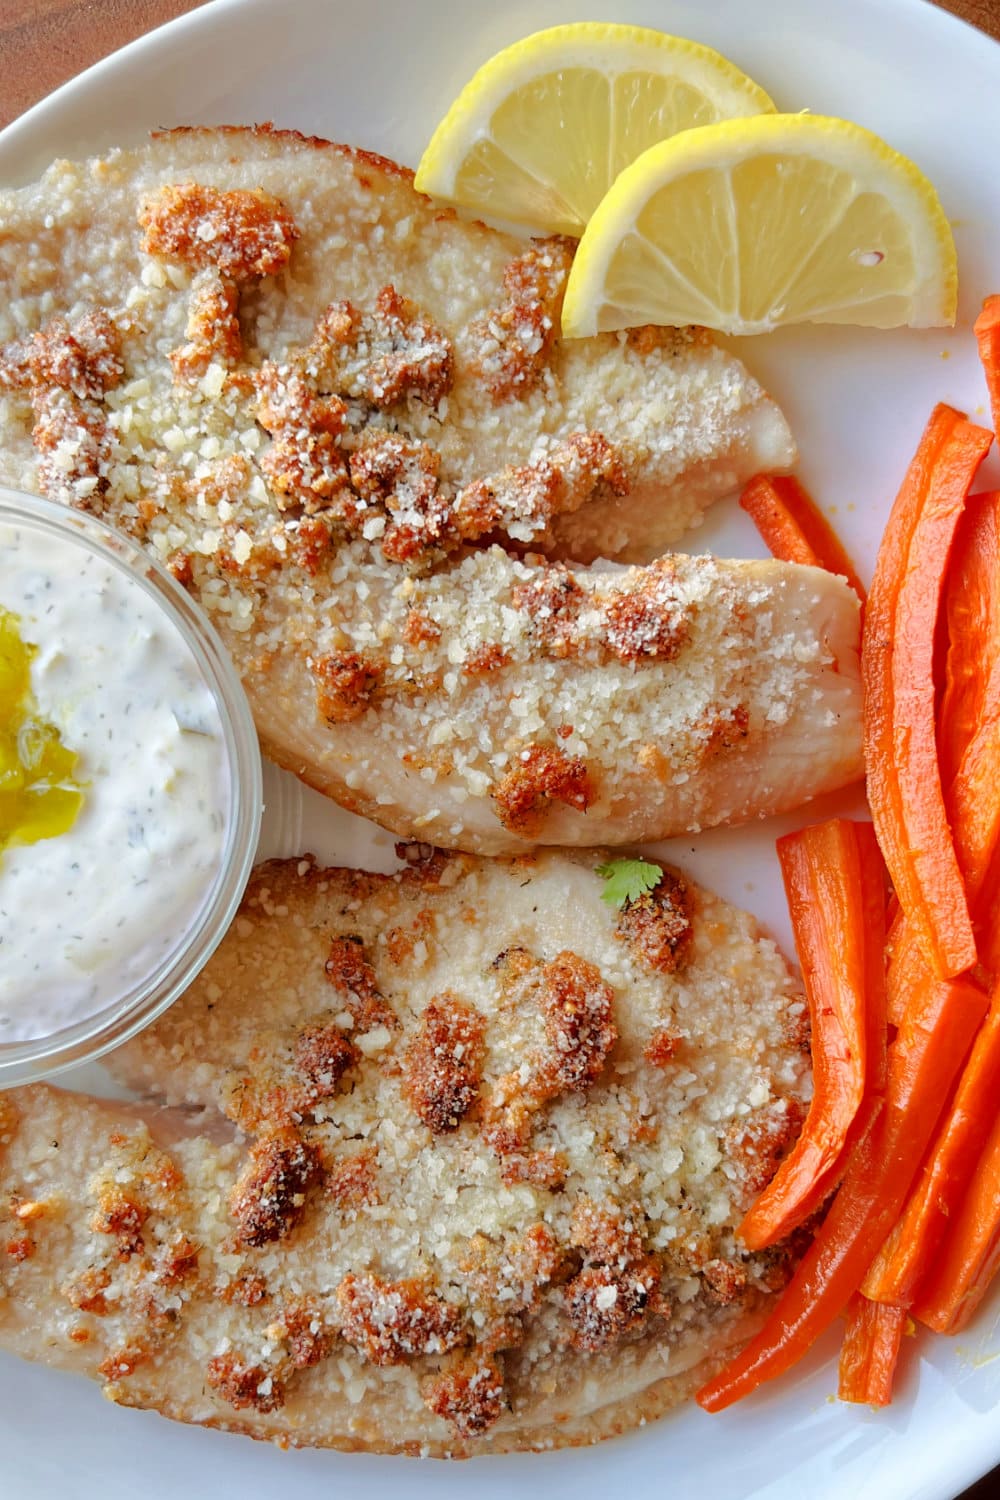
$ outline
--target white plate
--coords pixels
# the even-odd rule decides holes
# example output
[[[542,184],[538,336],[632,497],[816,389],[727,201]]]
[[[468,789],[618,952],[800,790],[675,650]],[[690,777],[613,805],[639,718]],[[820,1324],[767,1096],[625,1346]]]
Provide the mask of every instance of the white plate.
[[[1000,1434],[993,1409],[1000,1398],[1000,1296],[961,1341],[923,1339],[910,1349],[898,1399],[881,1415],[835,1404],[834,1336],[790,1378],[719,1417],[693,1407],[631,1437],[577,1452],[480,1460],[472,1467],[309,1452],[284,1454],[242,1439],[171,1425],[150,1414],[117,1410],[82,1382],[0,1356],[0,1421],[4,1430],[3,1492],[116,1500],[165,1500],[218,1493],[300,1500],[362,1486],[373,1500],[400,1495],[506,1500],[512,1490],[582,1500],[610,1493],[723,1500],[809,1496],[818,1500],[947,1500],[1000,1459]],[[1000,134],[1000,48],[921,0],[605,0],[597,16],[654,25],[717,46],[761,83],[784,109],[849,115],[917,160],[937,184],[956,230],[961,270],[960,322],[955,332],[801,330],[747,342],[739,350],[780,400],[801,443],[801,475],[825,505],[864,573],[869,573],[889,505],[931,406],[939,398],[981,415],[986,399],[969,329],[982,297],[1000,278],[1000,184],[994,162]],[[137,139],[157,124],[274,122],[378,150],[413,165],[443,109],[480,60],[542,25],[588,17],[578,0],[362,0],[218,0],[98,65],[0,135],[0,181],[28,180],[51,160]],[[767,921],[787,945],[788,933],[772,855],[776,823],[675,844],[674,858]],[[305,826],[326,857],[386,864],[392,839],[310,796]],[[695,548],[762,556],[754,532],[732,505],[723,505],[694,538]],[[287,783],[274,782],[287,819],[268,852],[293,852],[297,811]],[[828,805],[856,811],[857,803],[842,799]]]

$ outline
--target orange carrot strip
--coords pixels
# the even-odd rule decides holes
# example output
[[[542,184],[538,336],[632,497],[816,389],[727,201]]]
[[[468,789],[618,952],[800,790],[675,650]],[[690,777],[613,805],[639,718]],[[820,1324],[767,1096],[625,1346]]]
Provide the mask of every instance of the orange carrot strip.
[[[982,310],[974,325],[981,360],[984,370],[993,415],[994,431],[1000,430],[1000,296],[992,295],[985,299]]]
[[[862,656],[866,761],[869,797],[879,841],[902,908],[940,978],[953,977],[977,962],[973,930],[944,805],[936,747],[933,660],[938,607],[953,535],[972,481],[993,437],[950,408],[939,405],[932,415],[893,508],[880,551],[869,601]]]
[[[817,566],[845,578],[863,605],[866,597],[864,588],[852,563],[837,536],[800,482],[792,476],[758,475],[751,479],[742,492],[739,504],[754,522],[762,538],[774,557],[785,561]]]
[[[881,964],[884,941],[884,881],[882,860],[868,824],[868,837],[858,838],[858,825],[846,820],[834,820],[784,836],[777,845],[811,1018],[814,1091],[806,1121],[794,1147],[740,1225],[740,1234],[750,1249],[759,1249],[783,1239],[821,1203],[835,1183],[849,1134],[863,1101],[869,1058],[869,1024],[865,993]],[[873,894],[881,886],[880,910]]]
[[[907,1316],[905,1309],[887,1306],[870,1300],[862,1294],[854,1294],[848,1306],[846,1331],[840,1354],[838,1395],[841,1400],[881,1407],[891,1404],[892,1384]]]
[[[930,1155],[923,1166],[905,1210],[870,1268],[862,1287],[867,1298],[908,1307],[931,1270],[952,1223],[956,1219],[993,1125],[1000,1082],[1000,992],[994,992],[988,1016],[978,1035]]]
[[[913,1315],[936,1332],[957,1334],[968,1324],[1000,1267],[1000,1116],[994,1115],[990,1134],[946,1243],[912,1306]]]
[[[706,1410],[719,1411],[791,1368],[843,1311],[895,1221],[921,1161],[943,1105],[985,1011],[986,998],[968,978],[939,982],[926,969],[924,982],[911,996],[900,1029],[890,1048],[885,1103],[852,1156],[839,1191],[813,1241],[759,1333],[695,1396]]]
[[[974,496],[959,526],[945,590],[944,617],[947,627],[946,682],[939,719],[938,735],[943,767],[953,767],[946,803],[973,918],[987,948],[995,942],[996,914],[985,885],[1000,835],[1000,495]],[[1000,991],[994,993],[989,1013],[901,1217],[870,1269],[862,1288],[869,1297],[909,1306],[945,1243],[986,1141],[1000,1081]],[[923,955],[905,921],[898,933],[890,967],[889,990],[892,1009],[915,981]]]
[[[887,980],[885,947],[887,922],[887,873],[872,823],[855,823],[855,834],[860,854],[866,949],[865,1003],[867,1064],[865,1090],[866,1098],[884,1096],[887,1079]]]
[[[707,1410],[719,1410],[793,1366],[850,1300],[897,1219],[987,1007],[987,996],[967,977],[937,977],[961,972],[976,960],[971,921],[944,806],[934,732],[934,637],[944,573],[955,529],[973,477],[992,439],[951,409],[936,407],[892,511],[870,598],[863,663],[866,699],[866,754],[875,824],[904,915],[895,975],[906,971],[910,982],[906,999],[895,1006],[899,1029],[889,1050],[884,1105],[852,1154],[840,1188],[819,1231],[762,1330],[696,1397]]]
[[[943,785],[949,786],[958,770],[963,754],[982,720],[988,687],[1000,660],[1000,586],[996,577],[1000,548],[1000,492],[973,495],[959,524],[944,591],[944,618],[947,640],[946,675],[939,713],[939,750]]]
[[[921,949],[897,904],[896,917],[890,928],[887,940],[887,961],[886,994],[887,1020],[892,1026],[898,1026],[905,1011],[908,997],[926,966],[921,959]]]
[[[995,982],[1000,982],[1000,850],[997,850],[985,879],[983,889],[980,893],[978,904],[983,913],[982,954],[982,966]]]
[[[1000,836],[1000,577],[1000,492],[973,496],[959,525],[945,587],[944,615],[947,632],[945,683],[939,714],[938,746],[949,817],[954,833],[956,848],[974,918],[977,899]]]

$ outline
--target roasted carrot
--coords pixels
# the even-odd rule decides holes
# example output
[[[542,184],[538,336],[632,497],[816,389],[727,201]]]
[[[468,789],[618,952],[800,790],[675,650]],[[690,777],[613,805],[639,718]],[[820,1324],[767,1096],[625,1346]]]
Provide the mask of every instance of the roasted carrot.
[[[973,912],[1000,834],[1000,575],[1000,492],[973,496],[960,522],[945,587],[944,611],[947,645],[944,689],[939,710],[938,747],[947,807],[960,864]]]
[[[935,1331],[952,1334],[960,1332],[972,1317],[1000,1266],[1000,1118],[994,1112],[990,1134],[945,1245],[912,1306],[913,1315]]]
[[[974,325],[981,361],[983,365],[993,415],[994,431],[1000,430],[1000,296],[993,295],[985,299],[982,310]]]
[[[928,1255],[911,1305],[914,1315],[937,1332],[956,1333],[966,1326],[1000,1268],[1000,1118],[997,1111],[996,1053],[999,1049],[996,1014],[1000,1005],[1000,853],[996,852],[978,901],[984,928],[984,962],[994,977],[995,988],[989,1016],[977,1040],[958,1094],[966,1107],[955,1122],[950,1153],[941,1142],[942,1161],[936,1172],[944,1181],[946,1220],[940,1225],[941,1207],[929,1227],[937,1233],[933,1256]],[[965,1173],[964,1194],[954,1179]],[[978,1158],[969,1166],[980,1143]]]
[[[996,850],[977,903],[984,914],[982,940],[982,966],[994,982],[1000,982],[1000,850]]]
[[[885,938],[887,923],[887,880],[885,867],[872,824],[866,822],[855,825],[861,860],[865,931],[872,939],[866,943],[865,1009],[867,1041],[866,1097],[874,1095],[881,1099],[884,1095],[887,1079],[887,1010]]]
[[[892,1384],[907,1316],[905,1309],[883,1305],[859,1293],[852,1297],[847,1309],[847,1326],[840,1354],[838,1395],[841,1400],[881,1407],[891,1404]]]
[[[854,1150],[840,1188],[819,1231],[763,1329],[697,1396],[706,1409],[719,1410],[792,1366],[845,1307],[897,1219],[987,1007],[987,997],[973,979],[958,976],[976,960],[971,922],[941,789],[934,726],[934,638],[944,574],[955,528],[973,477],[992,440],[950,408],[936,407],[893,509],[870,594],[864,658],[869,795],[903,915],[897,929],[896,982],[905,974],[908,992],[893,1007],[899,1028],[889,1050],[884,1104]]]
[[[888,1023],[898,1027],[904,1014],[909,995],[926,967],[926,961],[922,959],[922,951],[898,906],[896,918],[890,927],[887,942],[886,1015]]]
[[[1000,657],[1000,492],[972,496],[959,524],[945,586],[943,609],[946,640],[945,683],[938,715],[938,751],[946,811],[976,930],[982,928],[983,959],[990,968],[988,955],[992,934],[978,912],[990,910],[991,900],[983,892],[991,856],[1000,840]],[[915,978],[913,970],[920,965],[920,948],[900,911],[888,931],[888,1020],[895,1025]]]
[[[925,982],[911,994],[901,1026],[890,1048],[884,1105],[858,1144],[825,1219],[762,1329],[695,1397],[709,1411],[721,1410],[792,1367],[841,1313],[861,1283],[875,1253],[892,1228],[923,1157],[938,1118],[986,1008],[986,996],[966,977],[938,982],[925,967]]]
[[[971,496],[957,529],[953,553],[945,582],[943,615],[946,635],[946,676],[939,712],[939,749],[942,779],[946,789],[952,782],[967,748],[980,725],[993,678],[1000,676],[1000,498],[1000,491]]]
[[[990,862],[1000,840],[1000,495],[974,496],[960,522],[944,591],[943,616],[947,639],[945,685],[939,716],[938,737],[947,811],[974,924],[989,948],[996,924],[987,883]],[[945,1243],[989,1133],[994,1097],[1000,1085],[1000,992],[995,992],[988,1015],[900,1219],[870,1269],[862,1288],[871,1299],[909,1305]],[[925,958],[904,919],[894,934],[888,986],[890,1015],[897,1013]]]
[[[943,800],[935,732],[934,643],[942,587],[954,533],[975,474],[992,441],[992,435],[941,404],[932,415],[893,508],[880,550],[868,606],[862,656],[866,760],[869,799],[879,840],[900,904],[940,978],[952,977],[974,966],[977,957],[971,920]]]
[[[980,1030],[934,1144],[922,1168],[903,1213],[868,1272],[862,1288],[866,1296],[881,1302],[910,1306],[923,1280],[930,1272],[954,1222],[989,1135],[995,1114],[1000,1080],[1000,992],[994,993],[987,1019]]]
[[[753,1250],[778,1242],[810,1215],[836,1183],[852,1128],[862,1104],[870,1061],[871,1016],[867,1005],[869,985],[882,990],[884,931],[884,867],[870,827],[845,820],[829,820],[778,839],[778,850],[811,1020],[814,1091],[807,1118],[795,1145],[739,1227],[742,1239]],[[885,1014],[880,1002],[873,996],[872,1012]]]
[[[762,538],[774,557],[786,561],[816,566],[844,577],[864,605],[865,591],[856,571],[839,539],[800,482],[792,476],[759,475],[751,479],[742,492],[739,503],[754,522]]]

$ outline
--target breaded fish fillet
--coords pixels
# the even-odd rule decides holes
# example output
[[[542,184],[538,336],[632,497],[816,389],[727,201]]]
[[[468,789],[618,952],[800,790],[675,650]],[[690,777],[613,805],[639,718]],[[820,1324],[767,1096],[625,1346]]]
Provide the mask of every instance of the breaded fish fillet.
[[[164,1102],[132,1107],[37,1086],[0,1095],[0,1212],[4,1217],[0,1343],[9,1350],[99,1379],[116,1402],[291,1443],[445,1455],[588,1442],[629,1429],[679,1401],[754,1325],[785,1272],[787,1250],[750,1256],[735,1238],[735,1225],[797,1132],[809,1078],[802,995],[773,944],[741,913],[667,869],[655,890],[615,912],[600,900],[599,855],[546,852],[505,862],[436,855],[394,877],[316,869],[309,860],[261,867],[230,934],[186,997],[111,1060],[127,1080]]]
[[[201,600],[235,657],[269,753],[315,786],[400,833],[490,854],[541,842],[576,844],[649,839],[788,807],[860,775],[857,601],[837,579],[783,565],[672,558],[627,572],[569,570],[560,559],[652,557],[712,499],[756,469],[787,462],[793,451],[781,416],[740,364],[698,331],[648,331],[564,344],[555,336],[571,243],[522,242],[439,209],[413,191],[408,173],[374,157],[283,133],[174,131],[141,149],[81,165],[57,163],[39,184],[0,197],[0,479],[94,511],[139,538]]]

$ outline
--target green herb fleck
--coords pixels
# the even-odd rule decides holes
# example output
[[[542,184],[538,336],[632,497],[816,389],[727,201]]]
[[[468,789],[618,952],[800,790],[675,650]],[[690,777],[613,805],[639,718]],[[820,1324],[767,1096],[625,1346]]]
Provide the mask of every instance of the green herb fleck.
[[[662,879],[663,871],[659,865],[639,859],[622,859],[612,861],[597,868],[596,872],[606,883],[600,899],[620,910],[627,902],[633,902],[654,889]]]

